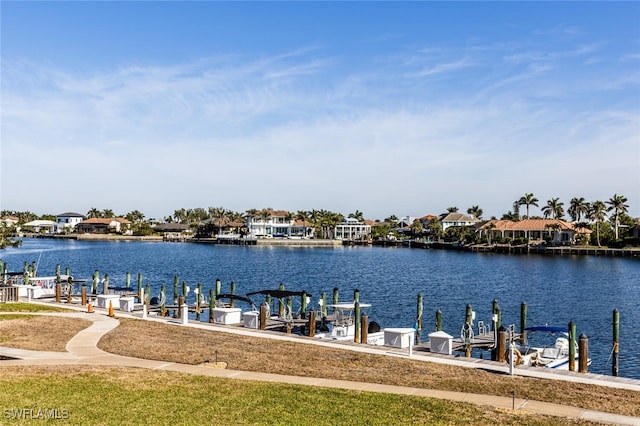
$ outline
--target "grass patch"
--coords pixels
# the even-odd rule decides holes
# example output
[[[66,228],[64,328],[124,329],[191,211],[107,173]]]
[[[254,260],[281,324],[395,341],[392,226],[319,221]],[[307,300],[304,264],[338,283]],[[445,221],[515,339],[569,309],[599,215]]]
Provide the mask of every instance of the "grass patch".
[[[0,303],[0,312],[75,312],[71,310],[56,306],[51,306],[32,303],[17,302],[15,303]]]
[[[3,409],[4,419],[12,424],[31,424],[34,420],[17,418],[23,408],[28,414],[54,410],[61,415],[65,415],[64,424],[77,425],[96,424],[151,425],[206,424],[332,425],[341,424],[361,425],[418,424],[486,424],[556,425],[557,418],[418,397],[309,387],[294,385],[254,382],[185,375],[179,373],[120,368],[77,367],[28,369],[17,367],[4,369],[0,381],[0,405]],[[592,423],[562,419],[563,424],[587,425]]]

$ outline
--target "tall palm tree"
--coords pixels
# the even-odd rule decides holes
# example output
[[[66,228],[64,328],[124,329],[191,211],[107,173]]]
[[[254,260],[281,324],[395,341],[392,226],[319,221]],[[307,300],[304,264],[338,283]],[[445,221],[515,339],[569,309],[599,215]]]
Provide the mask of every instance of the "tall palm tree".
[[[613,194],[615,195],[605,202],[610,205],[607,211],[613,211],[613,215],[615,231],[615,239],[617,240],[619,237],[619,229],[620,215],[626,213],[629,206],[625,204],[627,202],[627,198],[622,195]]]
[[[92,207],[87,213],[87,218],[99,218],[101,215],[101,211],[94,207]]]
[[[355,212],[348,215],[349,218],[353,218],[357,220],[359,222],[363,222],[364,220],[364,216],[362,212],[358,210],[355,210]]]
[[[448,207],[447,210],[448,213],[454,213],[458,212],[458,207],[452,206],[450,207]]]
[[[570,202],[570,206],[567,211],[571,217],[573,222],[579,222],[582,216],[587,216],[589,209],[589,205],[583,197],[573,197]]]
[[[307,237],[307,229],[306,224],[309,219],[310,214],[308,211],[298,210],[296,213],[296,217],[295,215],[296,220],[299,220],[303,222],[303,237]]]
[[[564,214],[563,203],[559,201],[559,198],[553,198],[547,201],[547,205],[541,209],[545,218],[551,217],[553,219],[562,219]]]
[[[535,197],[533,193],[525,193],[525,195],[520,198],[517,202],[520,205],[525,205],[526,207],[526,212],[527,212],[526,216],[527,220],[530,216],[529,211],[530,206],[534,206],[538,207],[538,202],[539,200]]]
[[[102,217],[107,218],[112,218],[116,215],[115,214],[112,209],[104,209],[102,212]]]
[[[483,210],[477,205],[473,205],[473,206],[468,209],[467,208],[467,213],[476,219],[481,220],[482,218]]]
[[[601,246],[600,241],[600,223],[604,221],[606,217],[605,211],[607,210],[605,203],[601,201],[595,201],[590,204],[590,208],[587,217],[596,223],[596,229],[597,243],[599,248]]]

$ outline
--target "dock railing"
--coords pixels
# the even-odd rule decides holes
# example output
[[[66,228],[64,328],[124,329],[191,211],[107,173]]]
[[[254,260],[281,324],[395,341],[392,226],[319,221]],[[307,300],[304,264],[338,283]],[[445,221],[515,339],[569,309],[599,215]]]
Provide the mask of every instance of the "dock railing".
[[[0,303],[14,302],[18,302],[18,287],[12,286],[0,286]]]

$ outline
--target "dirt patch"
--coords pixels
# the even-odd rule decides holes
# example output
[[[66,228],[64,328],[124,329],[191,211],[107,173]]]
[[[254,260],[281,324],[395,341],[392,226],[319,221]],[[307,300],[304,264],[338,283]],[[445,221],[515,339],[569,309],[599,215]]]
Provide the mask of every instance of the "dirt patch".
[[[30,350],[64,352],[67,342],[79,332],[92,324],[91,321],[75,318],[68,318],[53,316],[23,315],[19,317],[15,315],[10,316],[6,315],[0,315],[0,346]]]
[[[255,337],[249,337],[225,333],[140,320],[120,319],[120,326],[103,337],[98,346],[103,350],[122,355],[157,360],[193,364],[200,364],[204,362],[226,362],[229,369],[347,380],[505,396],[511,396],[515,390],[516,397],[568,405],[632,416],[640,416],[640,392],[560,381],[513,377],[479,370],[349,351]]]

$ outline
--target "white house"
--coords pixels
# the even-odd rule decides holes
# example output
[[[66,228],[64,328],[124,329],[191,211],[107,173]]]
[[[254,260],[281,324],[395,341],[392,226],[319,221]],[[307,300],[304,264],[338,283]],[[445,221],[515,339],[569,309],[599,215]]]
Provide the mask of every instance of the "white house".
[[[445,217],[441,219],[442,229],[443,233],[448,227],[457,226],[455,227],[464,226],[472,226],[481,221],[470,216],[460,213],[454,212],[456,213],[448,213]]]
[[[69,212],[63,213],[56,216],[57,231],[58,233],[65,232],[71,232],[75,230],[75,226],[84,220],[84,216],[78,213]]]
[[[345,218],[342,223],[338,224],[335,228],[334,234],[336,239],[351,240],[360,240],[368,238],[371,234],[371,226],[367,224],[360,222],[354,218]]]
[[[38,233],[41,232],[49,234],[55,233],[56,227],[56,222],[48,220],[36,220],[25,223],[21,226],[33,228],[34,232]]]

